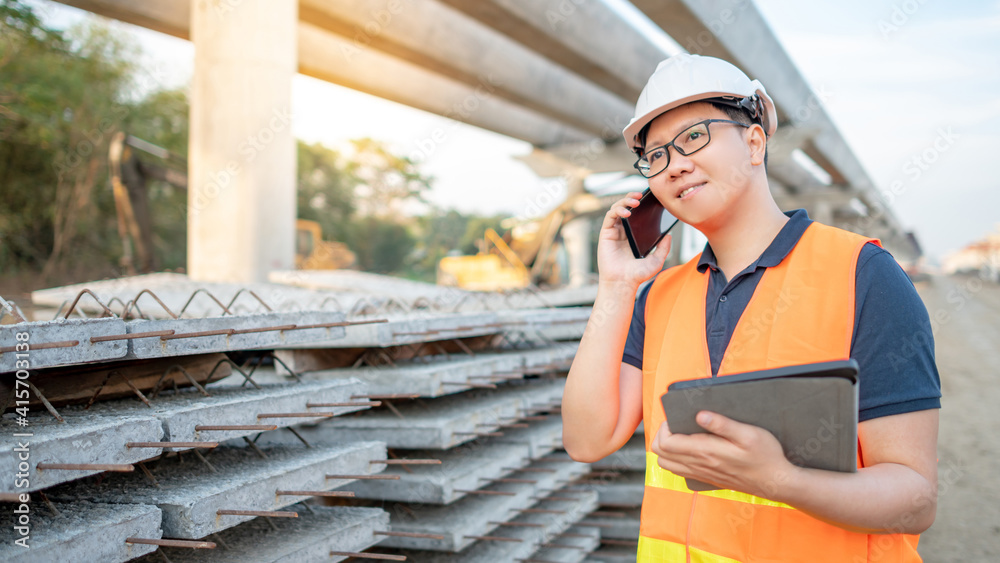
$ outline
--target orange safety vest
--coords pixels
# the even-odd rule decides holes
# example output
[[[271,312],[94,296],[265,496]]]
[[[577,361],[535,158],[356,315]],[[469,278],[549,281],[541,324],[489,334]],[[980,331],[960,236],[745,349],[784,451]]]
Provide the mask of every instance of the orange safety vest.
[[[919,535],[873,535],[851,532],[821,521],[782,503],[731,490],[695,492],[687,488],[683,478],[661,468],[649,444],[665,418],[660,398],[673,381],[711,377],[711,367],[706,338],[705,309],[710,274],[697,271],[697,257],[687,263],[661,272],[652,284],[647,298],[643,366],[643,413],[646,447],[646,473],[637,561],[746,562],[806,561],[811,563],[900,562],[921,561],[916,549]],[[722,360],[719,375],[814,362],[848,359],[850,355],[855,313],[855,270],[860,250],[865,243],[879,241],[813,222],[787,257],[779,265],[767,269],[737,325]],[[859,443],[859,468],[864,465]]]

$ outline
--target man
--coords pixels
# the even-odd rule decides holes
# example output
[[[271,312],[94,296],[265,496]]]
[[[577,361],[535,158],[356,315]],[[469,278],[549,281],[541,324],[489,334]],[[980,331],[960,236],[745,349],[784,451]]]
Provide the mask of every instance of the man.
[[[767,138],[777,129],[776,111],[763,86],[721,59],[680,54],[661,63],[640,95],[635,116],[623,133],[652,192],[671,214],[702,232],[709,241],[702,255],[686,264],[660,271],[670,249],[669,235],[646,259],[634,259],[620,223],[641,195],[633,192],[613,205],[603,220],[598,248],[599,290],[593,313],[568,377],[563,402],[564,446],[574,459],[592,463],[618,450],[644,421],[647,463],[638,557],[639,561],[918,561],[917,536],[932,524],[936,507],[936,448],[940,391],[928,316],[910,281],[877,241],[810,221],[804,210],[783,214],[771,196],[765,171]],[[859,471],[848,474],[793,466],[772,433],[703,410],[696,419],[709,434],[671,435],[658,399],[674,381],[850,357],[860,364]],[[687,477],[717,485],[722,489],[698,494],[684,485]]]

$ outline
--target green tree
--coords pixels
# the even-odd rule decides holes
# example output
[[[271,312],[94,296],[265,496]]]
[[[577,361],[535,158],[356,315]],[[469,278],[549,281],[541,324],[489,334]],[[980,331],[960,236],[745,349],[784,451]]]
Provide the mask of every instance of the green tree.
[[[346,172],[339,153],[318,143],[311,145],[298,140],[297,149],[297,200],[298,218],[318,221],[326,239],[346,242],[351,238],[353,216],[355,211],[354,196],[355,179]]]
[[[137,50],[129,37],[100,24],[83,25],[63,32],[46,28],[29,6],[14,0],[0,0],[0,137],[0,249],[0,272],[41,271],[43,278],[66,280],[76,269],[89,276],[111,274],[120,252],[112,192],[108,187],[108,142],[116,131],[142,120],[143,113],[154,112],[166,98],[174,102],[170,109],[184,108],[184,117],[169,116],[170,122],[186,121],[186,103],[175,94],[162,94],[158,101],[134,99]],[[186,139],[186,124],[175,135]],[[146,139],[157,143],[161,138]]]

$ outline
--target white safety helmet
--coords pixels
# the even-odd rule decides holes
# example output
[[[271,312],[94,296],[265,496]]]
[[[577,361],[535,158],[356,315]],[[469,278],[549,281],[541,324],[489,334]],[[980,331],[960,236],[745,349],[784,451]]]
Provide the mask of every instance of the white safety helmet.
[[[658,116],[678,106],[695,101],[717,98],[722,100],[712,100],[747,109],[752,117],[760,122],[768,138],[775,133],[777,126],[777,117],[774,104],[758,80],[751,81],[740,69],[726,61],[712,57],[687,54],[678,54],[663,61],[659,64],[642,91],[637,102],[634,117],[624,129],[623,134],[628,147],[637,153],[642,150],[639,133]]]

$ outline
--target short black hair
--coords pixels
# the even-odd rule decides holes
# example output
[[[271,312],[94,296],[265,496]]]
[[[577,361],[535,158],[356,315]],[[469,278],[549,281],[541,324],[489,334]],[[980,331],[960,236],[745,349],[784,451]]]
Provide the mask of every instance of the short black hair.
[[[730,119],[748,126],[755,124],[760,124],[763,128],[763,124],[753,118],[748,110],[730,105],[714,102],[710,100],[702,100],[703,102],[708,103],[713,107],[722,112]],[[641,156],[644,150],[649,129],[652,121],[644,126],[639,132],[637,136],[640,145],[639,154]],[[766,173],[768,156],[767,149],[765,140],[764,168]]]

